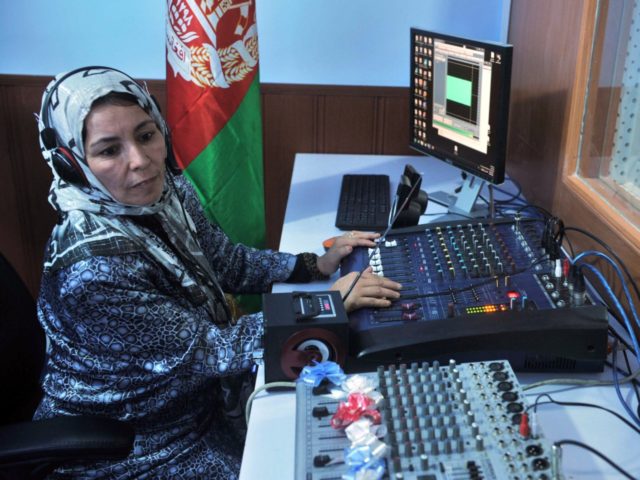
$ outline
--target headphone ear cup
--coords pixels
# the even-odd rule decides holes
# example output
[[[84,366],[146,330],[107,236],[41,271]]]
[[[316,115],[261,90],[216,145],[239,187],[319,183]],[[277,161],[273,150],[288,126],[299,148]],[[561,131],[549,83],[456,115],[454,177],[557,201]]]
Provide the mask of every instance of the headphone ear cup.
[[[52,164],[59,176],[68,183],[77,187],[84,188],[89,186],[89,183],[83,171],[72,152],[63,147],[57,147],[52,152]]]
[[[420,214],[424,214],[428,205],[428,194],[423,190],[419,190],[416,196],[415,200],[418,204],[420,207]]]
[[[422,213],[422,207],[418,202],[414,201],[410,201],[406,208],[398,214],[396,220],[393,225],[394,228],[398,228],[410,226],[414,226],[418,224],[420,217]]]

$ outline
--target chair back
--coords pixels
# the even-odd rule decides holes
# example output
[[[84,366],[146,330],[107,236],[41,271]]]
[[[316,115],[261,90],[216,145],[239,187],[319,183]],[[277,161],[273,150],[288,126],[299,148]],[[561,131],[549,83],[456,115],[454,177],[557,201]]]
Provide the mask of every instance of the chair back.
[[[45,336],[37,318],[36,304],[24,282],[6,258],[0,252],[0,382],[2,394],[0,398],[0,425],[30,420],[42,396],[40,378],[44,364],[46,343]]]

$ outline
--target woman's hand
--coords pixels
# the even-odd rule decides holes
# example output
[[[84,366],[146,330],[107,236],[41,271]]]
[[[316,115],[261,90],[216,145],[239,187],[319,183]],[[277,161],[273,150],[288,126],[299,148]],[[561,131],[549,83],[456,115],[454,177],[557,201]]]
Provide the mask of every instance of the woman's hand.
[[[320,272],[325,275],[329,276],[335,272],[340,265],[341,260],[352,252],[354,247],[365,247],[372,248],[376,246],[375,239],[379,238],[381,234],[377,233],[355,231],[351,231],[335,238],[333,244],[325,254],[318,258],[317,265]]]
[[[373,273],[371,267],[368,267],[357,281],[348,296],[344,301],[344,305],[347,313],[363,307],[382,308],[389,307],[394,299],[398,299],[400,295],[401,284]],[[339,290],[343,298],[348,291],[358,274],[358,272],[351,272],[338,280],[332,285],[331,290]]]

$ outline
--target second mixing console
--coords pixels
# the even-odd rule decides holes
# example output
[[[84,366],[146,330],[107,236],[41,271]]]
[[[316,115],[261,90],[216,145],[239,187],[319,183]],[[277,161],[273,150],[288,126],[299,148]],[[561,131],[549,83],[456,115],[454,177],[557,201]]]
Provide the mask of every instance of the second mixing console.
[[[383,456],[386,472],[383,478],[413,480],[507,480],[550,480],[555,475],[551,443],[540,432],[523,429],[523,415],[527,408],[521,387],[508,362],[499,361],[458,364],[451,361],[443,366],[437,362],[383,367],[379,367],[376,373],[361,374],[376,384],[382,399],[379,404],[383,432],[380,436],[384,445],[377,444],[376,449],[385,452]],[[298,381],[296,405],[296,479],[317,480],[338,480],[350,470],[345,458],[345,449],[351,444],[344,430],[332,428],[332,417],[338,411],[341,400],[330,392],[325,392]]]

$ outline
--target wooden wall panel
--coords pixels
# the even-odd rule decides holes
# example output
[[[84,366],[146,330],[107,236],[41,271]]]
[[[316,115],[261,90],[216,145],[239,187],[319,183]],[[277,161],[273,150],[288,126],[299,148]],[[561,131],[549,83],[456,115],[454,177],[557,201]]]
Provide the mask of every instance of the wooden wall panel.
[[[376,153],[386,154],[415,155],[415,151],[409,149],[410,132],[409,119],[409,88],[405,89],[397,89],[384,93],[386,94],[378,99],[380,106],[381,112],[378,116],[380,126],[379,137],[379,143],[377,146]]]
[[[51,178],[51,174],[40,153],[38,141],[38,132],[34,115],[39,109],[41,96],[46,82],[36,78],[11,77],[8,81],[9,85],[1,84],[0,89],[0,117],[2,121],[0,143],[0,152],[2,152],[2,187],[0,191],[0,200],[3,210],[0,220],[0,248],[3,253],[14,266],[34,296],[39,286],[43,248],[56,219],[53,210],[48,204],[47,197]]]
[[[372,96],[335,96],[333,97],[325,97],[321,103],[322,109],[323,136],[322,141],[323,151],[334,153],[374,154],[375,150],[376,126],[376,98]]]
[[[297,152],[313,152],[318,150],[316,129],[318,124],[316,116],[317,108],[317,100],[313,95],[304,93],[299,95],[280,92],[267,95],[263,93],[263,119],[264,177],[266,220],[267,230],[267,245],[272,248],[277,248],[287,203],[289,186],[293,168],[293,161]]]
[[[521,183],[525,195],[530,202],[551,209],[555,192],[556,178],[560,171],[561,151],[565,133],[570,97],[575,75],[580,33],[580,13],[583,7],[583,0],[537,0],[533,2],[525,0],[512,0],[509,34],[509,42],[514,46],[511,91],[510,128],[507,163],[509,174]]]

